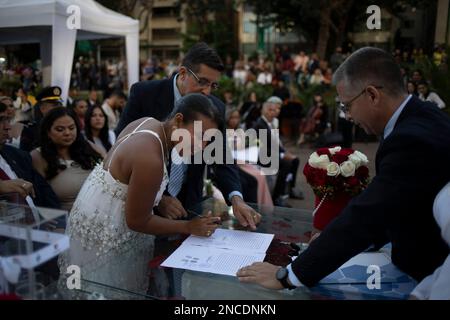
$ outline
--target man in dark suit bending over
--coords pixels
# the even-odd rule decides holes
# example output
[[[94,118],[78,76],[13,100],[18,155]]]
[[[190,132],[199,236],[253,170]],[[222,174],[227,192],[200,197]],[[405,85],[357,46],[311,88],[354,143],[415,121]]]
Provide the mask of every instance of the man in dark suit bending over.
[[[292,288],[303,285],[311,287],[351,258],[372,246],[378,247],[392,242],[392,262],[403,271],[419,281],[434,271],[446,258],[450,249],[442,239],[432,211],[433,201],[438,193],[450,180],[450,124],[450,118],[436,107],[406,93],[399,68],[390,54],[376,48],[367,47],[354,52],[335,72],[335,82],[342,109],[347,117],[359,125],[369,134],[381,135],[381,142],[376,155],[376,176],[365,191],[353,199],[343,211],[300,256],[285,269],[266,263],[255,264],[241,269],[237,274],[242,282],[254,282],[271,289]]]
[[[210,48],[204,43],[200,43],[193,46],[185,56],[177,74],[170,79],[151,81],[145,81],[134,84],[131,89],[129,99],[116,129],[116,136],[131,122],[143,117],[152,117],[162,121],[171,113],[176,102],[183,96],[190,93],[201,93],[207,95],[223,115],[225,114],[225,105],[210,92],[218,87],[217,83],[224,68],[220,58],[214,50]],[[170,178],[168,187],[158,206],[155,211],[163,216],[174,219],[178,219],[187,216],[186,208],[192,207],[202,200],[204,164],[176,164],[179,156],[174,148],[171,155],[172,161],[168,169]],[[243,226],[250,226],[253,230],[260,219],[260,215],[247,205],[243,200],[238,170],[235,165],[217,164],[214,168],[217,183],[228,203],[232,205],[234,214]]]

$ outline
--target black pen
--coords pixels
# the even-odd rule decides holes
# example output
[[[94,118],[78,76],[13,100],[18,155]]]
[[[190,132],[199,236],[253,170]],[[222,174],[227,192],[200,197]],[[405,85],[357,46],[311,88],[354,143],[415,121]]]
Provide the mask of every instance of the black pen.
[[[186,212],[191,215],[195,215],[193,216],[201,218],[206,218],[206,216],[199,214],[194,211],[187,209]],[[216,224],[220,225],[222,224],[221,222],[221,218],[219,217],[218,216],[219,220],[213,222]]]

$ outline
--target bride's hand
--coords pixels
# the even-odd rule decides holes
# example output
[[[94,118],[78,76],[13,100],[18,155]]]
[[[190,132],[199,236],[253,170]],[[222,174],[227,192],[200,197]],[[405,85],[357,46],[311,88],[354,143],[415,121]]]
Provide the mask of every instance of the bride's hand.
[[[221,220],[220,217],[212,217],[210,213],[204,217],[199,217],[191,220],[187,222],[187,229],[190,234],[198,236],[207,237],[211,236],[220,224]]]

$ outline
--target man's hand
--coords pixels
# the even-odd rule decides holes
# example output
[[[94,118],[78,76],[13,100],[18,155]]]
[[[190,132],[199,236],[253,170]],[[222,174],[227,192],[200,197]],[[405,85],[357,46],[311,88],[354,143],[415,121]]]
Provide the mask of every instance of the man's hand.
[[[238,278],[241,282],[250,283],[255,283],[260,285],[268,289],[272,289],[279,290],[284,288],[282,284],[276,279],[276,273],[280,267],[271,264],[266,262],[258,262],[248,266],[240,269],[237,273]]]
[[[161,216],[172,220],[177,220],[187,216],[187,213],[178,199],[174,197],[163,195],[161,199],[157,208]]]
[[[238,196],[233,196],[231,200],[234,214],[242,226],[246,227],[249,226],[252,230],[256,230],[256,226],[260,221],[262,216],[244,202],[243,199]]]
[[[25,198],[29,195],[31,195],[34,199],[35,195],[35,192],[33,186],[33,184],[29,182],[22,179],[15,179],[13,180],[6,180],[0,181],[0,194],[13,193],[18,193],[24,198]]]

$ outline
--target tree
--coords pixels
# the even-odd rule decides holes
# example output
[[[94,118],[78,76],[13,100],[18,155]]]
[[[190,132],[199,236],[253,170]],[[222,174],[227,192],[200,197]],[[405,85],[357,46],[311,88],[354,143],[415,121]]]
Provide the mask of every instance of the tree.
[[[246,0],[247,3],[253,6],[256,14],[270,21],[277,27],[284,31],[294,31],[316,44],[316,51],[322,59],[325,57],[329,47],[331,38],[335,39],[337,45],[342,45],[348,26],[367,14],[366,10],[369,5],[373,4],[373,0],[324,0],[312,1],[292,0],[288,1],[282,0]],[[430,3],[423,0],[400,1],[396,0],[379,0],[376,4],[399,18],[400,13],[404,11],[407,3],[412,6],[420,7]],[[350,15],[351,12],[356,12],[356,15]]]
[[[106,7],[114,11],[119,12],[125,15],[139,19],[141,23],[141,27],[140,32],[142,33],[148,26],[149,21],[152,12],[154,0],[101,0],[96,0],[101,4]],[[134,14],[136,7],[140,9],[136,17]]]
[[[216,49],[220,56],[224,57],[229,54],[235,57],[237,54],[237,33],[236,6],[238,1],[234,0],[178,0],[177,5],[184,11],[182,15],[187,19],[187,32],[182,34],[183,40],[183,46],[185,51],[189,49],[193,44],[199,41],[204,41]]]

